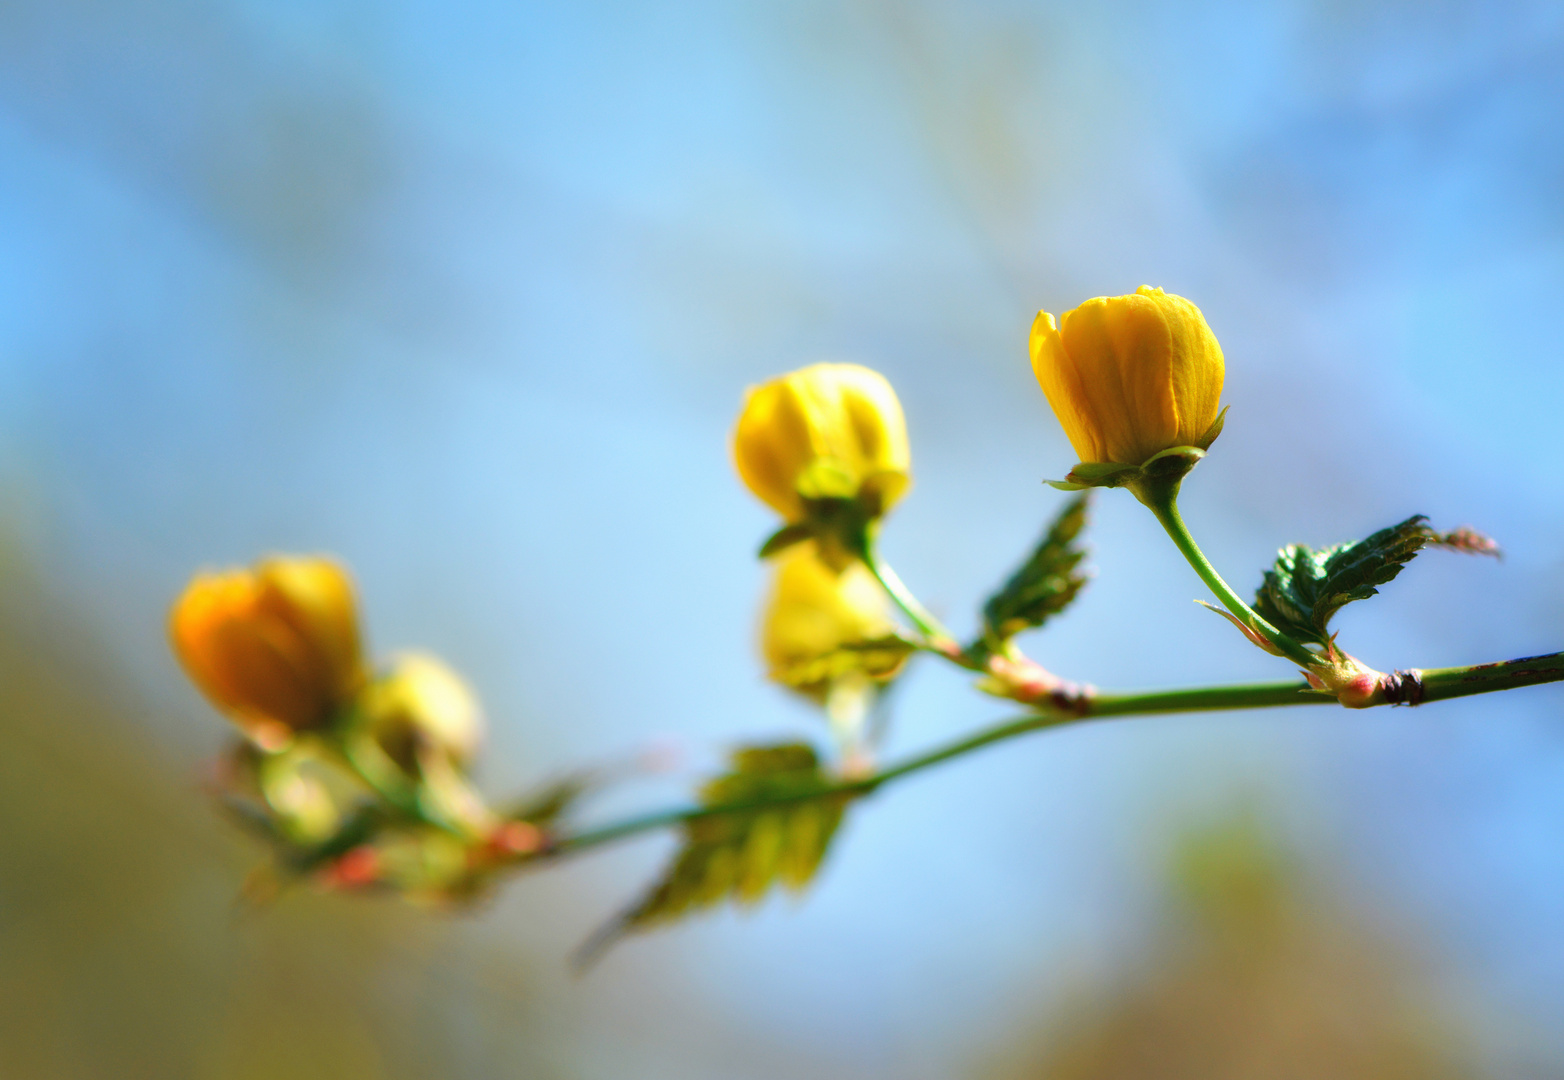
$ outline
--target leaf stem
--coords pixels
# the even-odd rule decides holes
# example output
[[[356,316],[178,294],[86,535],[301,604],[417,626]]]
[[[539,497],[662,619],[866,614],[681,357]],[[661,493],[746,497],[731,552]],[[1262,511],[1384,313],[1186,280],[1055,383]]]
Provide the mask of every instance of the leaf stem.
[[[1183,520],[1177,504],[1178,483],[1150,484],[1134,489],[1134,493],[1155,515],[1176,546],[1214,595],[1242,624],[1290,659],[1309,670],[1320,662],[1320,658],[1295,639],[1279,630],[1253,610],[1224,580],[1201,551]]]

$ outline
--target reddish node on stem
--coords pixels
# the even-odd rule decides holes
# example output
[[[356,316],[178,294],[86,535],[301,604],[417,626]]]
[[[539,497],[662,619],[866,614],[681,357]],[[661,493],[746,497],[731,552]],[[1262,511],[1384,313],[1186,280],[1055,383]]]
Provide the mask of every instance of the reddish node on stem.
[[[960,661],[964,655],[964,651],[960,644],[951,638],[943,637],[937,637],[929,640],[928,645],[931,649],[954,661]]]
[[[987,669],[993,680],[1003,688],[1003,695],[1026,704],[1047,703],[1058,710],[1084,716],[1089,712],[1091,698],[1095,692],[1093,688],[1072,683],[1060,678],[1028,658],[1010,658],[994,654],[987,660]]]
[[[369,845],[360,845],[344,853],[325,868],[321,876],[323,884],[334,889],[353,889],[362,888],[376,883],[379,879],[380,861],[378,853]]]
[[[1060,679],[1030,659],[1022,658],[1015,659],[996,654],[989,657],[986,665],[990,675],[1004,685],[1010,696],[1017,700],[1029,702],[1040,700],[1052,694],[1062,684]]]
[[[1365,672],[1348,679],[1335,688],[1339,703],[1348,708],[1365,708],[1379,703],[1381,672]]]
[[[487,847],[494,856],[501,857],[525,856],[535,854],[543,847],[545,837],[543,831],[537,826],[529,822],[517,821],[509,821],[499,826],[489,835]]]

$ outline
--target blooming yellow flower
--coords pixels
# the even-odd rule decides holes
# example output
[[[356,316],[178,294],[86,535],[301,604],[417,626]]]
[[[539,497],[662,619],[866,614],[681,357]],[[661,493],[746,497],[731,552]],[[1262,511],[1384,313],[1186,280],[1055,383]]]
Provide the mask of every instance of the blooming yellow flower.
[[[1093,298],[1061,316],[1057,328],[1052,314],[1040,311],[1030,333],[1030,352],[1035,375],[1081,462],[1141,465],[1160,452],[1180,445],[1206,449],[1214,438],[1224,374],[1223,351],[1198,308],[1189,300],[1143,285],[1132,295]]]
[[[843,652],[844,647],[888,638],[896,632],[883,589],[860,562],[849,563],[839,573],[821,560],[812,542],[790,548],[777,557],[773,588],[762,621],[762,651],[772,679],[819,698],[833,679],[849,672],[877,677],[892,675],[906,654],[898,649]]]
[[[416,767],[420,747],[430,746],[446,754],[456,764],[465,766],[471,760],[483,736],[483,719],[477,701],[465,681],[440,659],[423,653],[407,653],[396,658],[389,674],[369,684],[359,700],[365,725],[393,760],[410,772]]]
[[[749,389],[733,435],[733,453],[738,472],[751,491],[793,523],[808,517],[805,500],[828,498],[858,499],[872,517],[885,513],[910,485],[910,452],[903,413],[893,389],[882,375],[857,364],[815,364]]]
[[[305,557],[276,557],[262,560],[254,568],[196,575],[173,607],[170,618],[172,645],[188,674],[206,696],[263,746],[276,747],[286,743],[291,732],[322,726],[351,699],[364,681],[353,584],[346,570],[332,559]]]

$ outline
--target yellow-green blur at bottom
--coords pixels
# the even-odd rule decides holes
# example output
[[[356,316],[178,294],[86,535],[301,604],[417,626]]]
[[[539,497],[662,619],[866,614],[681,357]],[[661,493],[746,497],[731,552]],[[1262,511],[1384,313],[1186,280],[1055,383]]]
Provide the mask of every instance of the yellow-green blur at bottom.
[[[1199,309],[1189,300],[1143,285],[1133,295],[1094,298],[1063,314],[1056,325],[1053,315],[1040,311],[1033,324],[1029,345],[1034,374],[1081,462],[1139,465],[1162,451],[1185,445],[1207,449],[1215,434],[1207,436],[1218,416],[1224,376],[1223,351]]]

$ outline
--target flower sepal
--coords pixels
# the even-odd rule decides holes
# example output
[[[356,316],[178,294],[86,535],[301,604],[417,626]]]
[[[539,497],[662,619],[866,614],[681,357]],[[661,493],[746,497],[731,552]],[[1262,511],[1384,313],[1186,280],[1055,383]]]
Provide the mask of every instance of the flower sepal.
[[[798,544],[816,538],[816,526],[809,520],[785,525],[774,532],[764,541],[757,553],[757,558],[768,559]]]
[[[1045,481],[1054,488],[1065,491],[1078,491],[1094,487],[1123,487],[1133,490],[1141,483],[1165,484],[1179,481],[1198,464],[1222,431],[1228,409],[1224,407],[1202,435],[1190,445],[1170,447],[1155,454],[1139,465],[1111,462],[1082,462],[1073,467],[1062,481]]]
[[[802,520],[787,524],[770,535],[758,552],[759,558],[768,559],[804,541],[815,540],[821,560],[838,572],[863,555],[868,534],[878,516],[861,494],[855,498],[807,498],[803,500],[805,515]]]
[[[1123,487],[1134,491],[1147,485],[1164,485],[1181,481],[1206,454],[1206,450],[1198,446],[1178,446],[1161,451],[1140,465],[1107,462],[1099,463],[1082,462],[1073,467],[1063,480],[1045,482],[1061,491],[1078,491],[1096,487]]]

